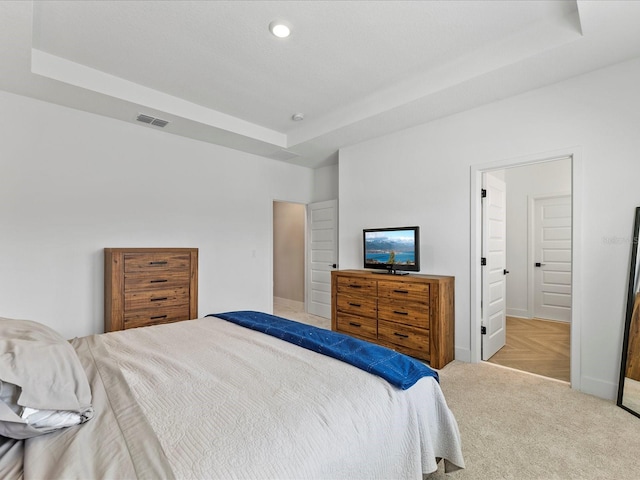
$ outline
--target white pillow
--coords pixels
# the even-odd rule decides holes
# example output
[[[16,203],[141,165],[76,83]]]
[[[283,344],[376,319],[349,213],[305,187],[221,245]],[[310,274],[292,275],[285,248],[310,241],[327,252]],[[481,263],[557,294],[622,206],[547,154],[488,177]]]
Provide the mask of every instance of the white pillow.
[[[5,382],[0,381],[0,402],[2,402],[9,406],[13,412],[19,415],[22,409],[17,403],[20,393],[21,389],[15,385]]]
[[[0,435],[16,439],[28,438],[87,421],[93,416],[90,387],[83,368],[73,347],[56,332],[38,322],[0,318]]]

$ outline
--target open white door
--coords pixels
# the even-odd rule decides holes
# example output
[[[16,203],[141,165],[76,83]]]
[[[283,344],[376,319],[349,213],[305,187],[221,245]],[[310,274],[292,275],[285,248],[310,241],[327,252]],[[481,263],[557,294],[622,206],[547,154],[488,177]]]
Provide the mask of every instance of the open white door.
[[[483,190],[487,192],[482,204],[482,227],[483,231],[482,256],[486,261],[486,265],[482,266],[482,359],[487,360],[506,344],[506,320],[505,307],[506,285],[506,234],[506,185],[504,181],[485,173],[483,177]]]
[[[337,220],[338,212],[336,199],[328,201],[309,204],[307,213],[308,223],[307,249],[308,253],[307,280],[307,309],[308,313],[331,319],[331,271],[337,267],[338,250],[337,235]]]
[[[567,322],[571,322],[571,289],[572,261],[571,236],[572,224],[571,195],[560,195],[555,197],[539,198],[534,200],[533,240],[534,262],[534,278],[533,285],[534,289],[533,314],[535,318],[547,319]]]

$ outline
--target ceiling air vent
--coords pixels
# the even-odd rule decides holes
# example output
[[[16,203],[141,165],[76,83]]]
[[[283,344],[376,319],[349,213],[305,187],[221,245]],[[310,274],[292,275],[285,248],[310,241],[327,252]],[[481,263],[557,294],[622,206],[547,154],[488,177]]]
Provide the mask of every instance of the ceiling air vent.
[[[141,122],[144,123],[149,124],[163,128],[169,123],[168,121],[161,119],[142,114],[139,114],[136,119],[136,120]]]
[[[150,123],[153,125],[158,126],[162,128],[166,126],[169,122],[168,121],[156,118]]]

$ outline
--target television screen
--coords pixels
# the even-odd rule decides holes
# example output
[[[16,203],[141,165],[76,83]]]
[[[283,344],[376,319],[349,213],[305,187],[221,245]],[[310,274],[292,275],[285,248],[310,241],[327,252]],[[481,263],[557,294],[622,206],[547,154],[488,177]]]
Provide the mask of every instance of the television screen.
[[[364,229],[363,236],[364,268],[381,269],[394,273],[398,271],[420,271],[419,252],[419,227],[404,227]]]

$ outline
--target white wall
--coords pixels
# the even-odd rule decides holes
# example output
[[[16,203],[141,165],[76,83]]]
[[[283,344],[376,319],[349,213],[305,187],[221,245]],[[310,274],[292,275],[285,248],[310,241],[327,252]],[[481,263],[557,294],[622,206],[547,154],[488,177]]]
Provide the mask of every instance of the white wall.
[[[313,202],[319,202],[337,199],[339,194],[339,169],[337,164],[323,167],[314,170],[314,177]]]
[[[11,94],[0,92],[0,316],[37,320],[53,327],[67,338],[103,331],[103,247],[199,247],[199,315],[234,309],[272,310],[272,217],[273,199],[309,203],[313,186],[313,170],[303,168],[180,137],[146,126],[130,124]]]
[[[470,359],[470,167],[535,155],[545,157],[547,152],[576,148],[582,152],[582,191],[576,193],[582,201],[582,230],[574,240],[580,243],[582,256],[581,309],[580,389],[607,398],[613,398],[616,391],[621,349],[626,283],[634,207],[640,204],[640,191],[635,186],[635,179],[640,177],[640,90],[640,60],[637,59],[544,88],[344,149],[340,153],[340,238],[340,268],[361,268],[360,237],[362,227],[413,224],[421,225],[422,273],[447,274],[456,276],[456,357]]]
[[[533,266],[529,264],[528,250],[529,240],[529,199],[538,196],[553,194],[571,193],[571,159],[563,159],[554,161],[516,167],[502,170],[507,190],[506,203],[507,249],[506,253],[507,267],[510,273],[507,277],[506,300],[507,315],[531,318],[533,314],[533,306],[529,305],[528,298],[529,287],[528,283],[529,271]]]

